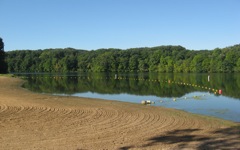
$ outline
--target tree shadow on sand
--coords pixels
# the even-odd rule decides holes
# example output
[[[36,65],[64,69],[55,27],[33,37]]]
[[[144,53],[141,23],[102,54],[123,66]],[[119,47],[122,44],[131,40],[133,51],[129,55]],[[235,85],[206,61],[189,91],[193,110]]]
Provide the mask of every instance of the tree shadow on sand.
[[[172,145],[172,144],[176,145],[177,150],[178,149],[189,148],[193,148],[198,150],[207,149],[240,149],[240,126],[236,127],[233,127],[215,130],[216,131],[209,132],[209,137],[206,135],[200,135],[198,131],[201,131],[201,129],[183,129],[175,130],[167,132],[162,135],[153,137],[147,140],[147,144],[135,147],[136,146],[127,146],[119,148],[119,150],[125,150],[133,148],[142,148],[146,149],[154,146],[159,147],[157,146],[162,144],[167,145]]]
[[[212,139],[208,141],[203,141],[205,142],[198,146],[198,149],[240,149],[240,126],[236,126],[238,127],[224,128],[226,129],[217,130],[210,133],[214,135],[216,134],[217,136]]]

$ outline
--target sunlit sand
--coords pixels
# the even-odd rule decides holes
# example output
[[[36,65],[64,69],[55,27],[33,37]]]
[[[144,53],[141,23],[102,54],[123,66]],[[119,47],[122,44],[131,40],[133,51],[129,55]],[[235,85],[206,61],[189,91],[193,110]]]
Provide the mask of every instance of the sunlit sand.
[[[23,80],[16,78],[0,76],[0,149],[120,149],[185,149],[240,149],[240,129],[239,124],[219,119],[192,114],[182,111],[172,109],[121,102],[85,98],[56,96],[34,93],[22,88]]]

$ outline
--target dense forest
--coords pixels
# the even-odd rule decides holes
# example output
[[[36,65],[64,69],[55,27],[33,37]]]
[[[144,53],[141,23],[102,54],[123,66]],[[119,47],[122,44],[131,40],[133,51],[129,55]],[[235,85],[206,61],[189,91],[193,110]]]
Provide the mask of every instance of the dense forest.
[[[217,48],[213,50],[188,50],[181,46],[166,46],[134,48],[124,50],[118,49],[101,49],[89,51],[85,50],[79,50],[71,48],[59,49],[31,50],[18,50],[6,52],[6,59],[8,66],[8,72],[75,72],[79,71],[88,72],[165,72],[169,73],[180,72],[188,73],[193,72],[197,73],[216,72],[222,72],[226,73],[235,72],[240,72],[240,44],[224,48]]]

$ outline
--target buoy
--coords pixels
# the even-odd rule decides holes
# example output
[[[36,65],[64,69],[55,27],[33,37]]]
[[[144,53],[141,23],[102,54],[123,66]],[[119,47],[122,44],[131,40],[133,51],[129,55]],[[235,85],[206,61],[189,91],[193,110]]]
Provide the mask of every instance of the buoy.
[[[222,94],[222,90],[219,90],[219,94]]]

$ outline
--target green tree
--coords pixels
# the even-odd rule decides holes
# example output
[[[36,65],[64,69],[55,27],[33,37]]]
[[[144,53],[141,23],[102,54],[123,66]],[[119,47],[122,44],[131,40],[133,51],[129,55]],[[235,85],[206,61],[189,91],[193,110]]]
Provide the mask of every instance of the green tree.
[[[125,50],[115,49],[102,49],[89,51],[83,50],[78,50],[70,48],[60,49],[30,50],[20,50],[7,52],[5,56],[8,66],[8,71],[11,72],[70,72],[74,71],[97,72],[126,72],[130,71],[149,72],[240,72],[240,65],[239,61],[240,53],[240,44],[221,49],[217,48],[213,50],[199,50],[201,51],[188,50],[180,46],[161,46],[149,48],[134,48]],[[1,53],[4,54],[3,47],[4,45],[1,39]],[[2,54],[1,56],[1,69],[3,68],[2,65],[4,58]]]
[[[150,57],[149,60],[149,71],[153,72],[157,72],[159,63],[160,61],[160,55],[158,51],[154,51],[149,57]]]
[[[171,57],[169,56],[165,59],[167,60],[166,71],[166,72],[171,73],[174,71],[174,63]]]
[[[0,39],[0,73],[7,73],[7,63],[5,61],[5,56],[4,47],[4,43],[1,37]]]
[[[129,57],[129,52],[125,51],[127,52],[121,51],[119,52],[118,63],[118,71],[121,72],[128,72],[129,70],[129,59],[130,55]]]
[[[210,59],[210,67],[209,65],[210,69],[210,72],[221,72],[222,64],[222,57],[221,59],[222,54],[221,49],[217,48],[213,50],[210,57],[211,61]]]
[[[204,59],[203,55],[201,54],[197,54],[199,55],[196,55],[193,59],[191,63],[191,72],[195,72],[200,73],[202,72],[202,63]]]
[[[138,55],[132,55],[129,60],[129,68],[131,72],[136,71],[138,71],[138,62],[139,64],[138,59]]]
[[[204,73],[210,72],[210,59],[209,58],[205,58],[202,62],[202,72],[206,72]]]
[[[186,59],[183,63],[182,65],[183,67],[183,72],[185,73],[189,73],[190,71],[190,64],[191,60],[190,59]]]
[[[238,58],[238,60],[236,64],[236,69],[235,70],[236,72],[240,72],[240,58]]]
[[[238,58],[236,57],[236,53],[233,52],[235,51],[228,50],[227,54],[226,52],[226,57],[224,61],[223,62],[224,72],[233,72],[235,66]]]
[[[174,72],[179,73],[183,72],[183,60],[179,60],[175,63],[174,64]]]
[[[165,56],[161,56],[160,58],[160,62],[158,66],[158,71],[161,72],[166,72],[167,61],[166,58],[163,57]]]

